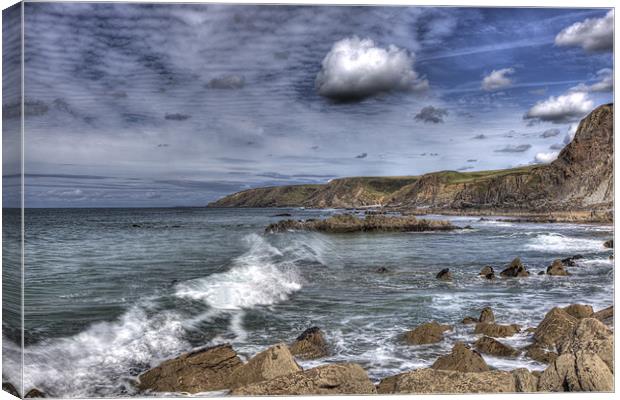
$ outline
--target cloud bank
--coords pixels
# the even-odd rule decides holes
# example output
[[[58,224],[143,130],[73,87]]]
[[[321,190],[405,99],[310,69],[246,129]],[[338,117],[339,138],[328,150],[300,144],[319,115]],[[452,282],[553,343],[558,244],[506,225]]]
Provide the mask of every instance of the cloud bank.
[[[416,114],[414,118],[419,121],[426,123],[433,123],[435,124],[444,122],[444,117],[448,115],[448,111],[442,108],[430,106],[425,106],[427,107],[422,108],[418,114]]]
[[[588,97],[587,93],[581,92],[573,92],[564,95],[556,96],[552,96],[545,100],[538,102],[525,114],[523,118],[532,122],[549,122],[558,124],[571,122],[577,120],[585,115],[593,108],[594,104],[592,100]]]
[[[513,68],[502,68],[504,69],[494,70],[488,75],[483,78],[482,83],[482,89],[486,91],[493,91],[508,87],[512,85],[514,81],[507,75],[511,75],[515,72]]]
[[[614,11],[610,10],[603,18],[589,18],[581,22],[578,22],[562,30],[555,38],[555,44],[558,46],[571,46],[580,47],[589,52],[598,52],[613,51],[613,34],[614,28],[613,24],[614,16]]]
[[[596,72],[597,77],[598,81],[590,85],[582,83],[570,89],[570,91],[577,92],[613,92],[613,71],[609,68],[604,68]]]

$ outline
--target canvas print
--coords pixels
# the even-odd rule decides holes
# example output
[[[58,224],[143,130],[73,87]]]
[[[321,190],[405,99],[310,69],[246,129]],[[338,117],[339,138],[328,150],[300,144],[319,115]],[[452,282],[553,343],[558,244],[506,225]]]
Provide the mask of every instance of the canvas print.
[[[212,396],[485,393],[614,392],[613,8],[527,8],[26,2],[3,10],[3,210],[2,389],[19,397],[81,398]]]

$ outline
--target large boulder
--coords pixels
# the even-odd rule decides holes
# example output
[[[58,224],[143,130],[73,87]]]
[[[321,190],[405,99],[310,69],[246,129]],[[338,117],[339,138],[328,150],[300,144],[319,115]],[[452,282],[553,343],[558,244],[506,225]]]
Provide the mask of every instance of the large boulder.
[[[557,352],[547,350],[540,344],[535,343],[526,347],[526,351],[525,355],[530,358],[539,362],[549,364],[553,362],[558,356]]]
[[[614,243],[613,239],[608,239],[610,240],[605,241],[603,245],[604,245],[605,248],[612,248],[614,247]]]
[[[440,356],[430,368],[444,370],[450,370],[464,372],[481,372],[490,370],[488,366],[482,357],[478,352],[470,350],[470,348],[461,342],[457,342],[452,349],[451,354]]]
[[[448,325],[443,325],[433,321],[432,322],[423,324],[417,327],[413,330],[405,333],[404,338],[405,342],[409,344],[416,345],[428,344],[440,342],[443,338],[443,332],[453,329]]]
[[[591,316],[609,325],[613,324],[614,306],[611,306],[604,309],[597,311]]]
[[[484,323],[494,323],[495,321],[495,317],[493,312],[491,308],[489,307],[485,307],[481,312],[479,319],[479,322]]]
[[[295,361],[286,344],[277,344],[258,354],[253,357],[245,364],[237,368],[231,372],[229,377],[230,387],[234,388],[273,379],[277,377],[287,375],[301,371],[301,369]]]
[[[574,354],[568,353],[560,355],[541,375],[538,383],[538,391],[560,392],[565,391],[587,391],[606,392],[613,391],[613,374],[602,359],[595,354],[587,351],[580,351]]]
[[[613,373],[613,359],[614,339],[612,330],[598,320],[593,318],[583,318],[578,324],[569,334],[566,339],[558,344],[558,350],[561,354],[568,353],[574,354],[580,351],[586,351],[596,354],[608,367]]]
[[[485,277],[490,274],[494,274],[494,270],[493,267],[489,266],[486,266],[482,268],[479,273],[480,276],[485,276]]]
[[[565,270],[564,266],[561,260],[558,259],[553,261],[551,265],[547,267],[546,272],[547,275],[556,276],[569,276],[570,274],[569,272]]]
[[[519,257],[517,257],[511,262],[509,266],[500,273],[500,276],[505,277],[526,277],[530,275],[521,261]]]
[[[225,344],[186,353],[176,358],[165,361],[158,366],[145,372],[139,376],[138,389],[162,392],[184,392],[193,393],[226,389],[229,387],[229,376],[233,370],[241,366],[242,362],[229,344]]]
[[[587,318],[592,316],[594,312],[592,306],[588,305],[577,304],[573,304],[563,308],[568,314],[578,319]]]
[[[449,269],[450,268],[444,268],[446,269],[442,269],[436,276],[436,280],[437,279],[444,281],[451,281],[452,279],[452,275]]]
[[[515,391],[518,392],[532,393],[537,391],[538,383],[538,377],[525,368],[520,368],[512,371],[513,376],[515,379]]]
[[[481,372],[465,372],[441,370],[427,368],[407,372],[385,378],[379,383],[377,390],[379,394],[433,393],[438,394],[443,393],[447,394],[458,393],[509,393],[516,392],[520,389],[529,392],[534,390],[535,376],[526,377],[526,370],[517,370],[513,372],[496,370]]]
[[[505,337],[512,336],[520,332],[521,327],[518,324],[504,325],[492,323],[479,323],[475,325],[474,334],[481,334],[492,337]]]
[[[576,318],[569,314],[564,309],[557,307],[553,307],[545,316],[534,332],[534,341],[540,345],[555,349],[560,342],[573,330],[577,323],[577,318]]]
[[[252,384],[234,389],[231,393],[234,396],[262,396],[285,395],[316,395],[321,394],[326,395],[349,394],[376,394],[376,389],[361,366],[349,363],[339,364],[325,365],[279,377],[266,381]]]
[[[322,331],[317,327],[312,327],[307,329],[300,335],[296,338],[295,342],[291,344],[290,349],[291,354],[302,359],[314,359],[328,356],[328,346]]]
[[[487,336],[483,336],[474,343],[475,348],[482,353],[491,355],[495,356],[508,357],[512,357],[517,356],[520,352],[512,347],[502,343],[497,340]]]

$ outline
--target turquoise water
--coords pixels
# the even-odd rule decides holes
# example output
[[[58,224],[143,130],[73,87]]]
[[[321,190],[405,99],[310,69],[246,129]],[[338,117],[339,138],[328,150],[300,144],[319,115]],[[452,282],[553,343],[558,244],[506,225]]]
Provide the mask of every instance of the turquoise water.
[[[474,230],[428,233],[374,233],[370,234],[264,233],[264,226],[281,218],[272,215],[289,211],[296,218],[319,218],[341,210],[179,208],[175,209],[118,209],[26,210],[25,388],[38,387],[52,396],[76,397],[133,395],[135,376],[162,360],[199,346],[229,341],[245,358],[275,343],[292,341],[305,327],[321,326],[332,347],[332,355],[324,359],[301,363],[304,368],[327,362],[348,361],[361,363],[374,381],[396,373],[429,365],[458,340],[473,340],[472,327],[457,324],[465,315],[477,316],[482,307],[491,305],[499,322],[535,326],[551,307],[579,302],[591,304],[597,309],[613,304],[613,263],[602,243],[613,236],[612,226],[599,225],[512,223],[500,220],[482,221],[475,217],[451,217],[455,225],[471,225]],[[441,344],[411,347],[400,343],[398,335],[430,319],[458,325]],[[530,278],[487,281],[476,276],[483,265],[493,265],[497,270],[519,255],[533,274]],[[8,317],[3,321],[4,379],[16,381],[18,332],[10,329],[15,321]],[[567,278],[535,275],[555,259],[580,253],[585,257]],[[498,369],[526,368],[543,370],[544,366],[524,357],[505,359],[484,356],[488,364]],[[435,273],[449,267],[455,279],[451,284],[435,280]],[[517,347],[526,345],[530,337],[523,333],[504,341]],[[381,265],[389,269],[385,275],[374,272]]]

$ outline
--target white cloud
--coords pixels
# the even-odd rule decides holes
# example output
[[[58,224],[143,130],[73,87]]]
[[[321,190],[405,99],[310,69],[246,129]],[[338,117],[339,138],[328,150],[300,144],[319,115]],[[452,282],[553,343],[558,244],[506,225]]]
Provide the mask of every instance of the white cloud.
[[[514,80],[507,76],[515,73],[514,68],[502,68],[504,69],[494,70],[488,75],[483,78],[482,83],[482,88],[486,91],[492,91],[508,87],[512,85]]]
[[[582,83],[570,89],[570,91],[575,92],[609,92],[613,91],[613,71],[609,68],[605,68],[597,71],[597,77],[598,81],[590,85]]]
[[[384,48],[377,46],[373,40],[367,38],[363,39],[354,36],[336,42],[322,61],[322,68],[316,79],[316,88],[320,95],[337,100],[360,100],[381,93],[395,91],[423,90],[428,88],[428,80],[419,78],[417,73],[413,68],[414,58],[412,54],[393,45]]]
[[[555,151],[557,152],[541,152],[536,154],[535,158],[535,162],[538,163],[549,163],[555,160],[560,152]]]
[[[585,92],[571,92],[557,97],[552,96],[545,100],[537,102],[523,117],[526,120],[530,120],[533,122],[541,122],[563,123],[575,121],[587,114],[593,107],[594,103]]]
[[[575,23],[561,31],[555,38],[555,44],[558,46],[574,46],[581,47],[585,50],[590,52],[603,51],[613,51],[613,38],[614,24],[613,26],[614,12],[612,8],[603,18],[589,18],[583,21]]]

